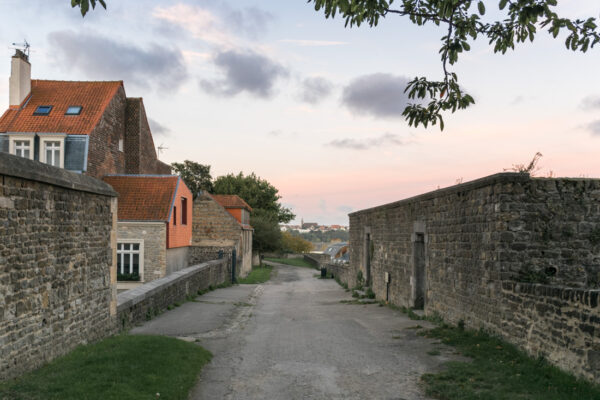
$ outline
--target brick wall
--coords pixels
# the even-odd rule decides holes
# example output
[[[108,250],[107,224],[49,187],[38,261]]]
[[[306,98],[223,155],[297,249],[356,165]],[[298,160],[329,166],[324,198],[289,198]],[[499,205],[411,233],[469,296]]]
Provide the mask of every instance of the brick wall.
[[[126,140],[125,145],[127,153],[127,174],[171,174],[171,167],[158,160],[154,143],[148,122],[142,98],[126,98]]]
[[[143,282],[149,282],[163,277],[167,274],[166,223],[162,222],[118,222],[118,229],[117,236],[119,242],[127,242],[127,240],[143,240],[143,244],[144,254],[143,258],[144,262],[143,269]]]
[[[0,379],[6,379],[36,368],[53,359],[68,352],[78,345],[100,339],[114,332],[116,319],[116,296],[114,258],[116,235],[116,195],[108,185],[95,179],[22,158],[0,153],[0,249]]]
[[[193,204],[193,198],[192,194],[185,184],[183,180],[179,178],[174,204],[177,209],[176,216],[178,221],[175,221],[173,211],[169,223],[168,221],[167,246],[169,249],[174,248],[191,246],[192,238]],[[186,199],[187,207],[187,224],[183,225],[183,203],[182,198]]]
[[[178,302],[185,301],[188,296],[196,296],[198,291],[206,289],[210,286],[215,286],[229,281],[227,259],[211,261],[190,267],[163,278],[122,293],[118,297],[118,320],[121,330],[125,330],[131,327],[146,321],[166,310],[168,306]]]
[[[125,153],[120,151],[118,147],[119,141],[126,138],[125,132],[126,102],[125,91],[121,86],[109,104],[97,125],[89,136],[88,162],[86,175],[98,178],[111,174],[125,173]]]
[[[463,319],[468,327],[489,329],[533,352],[548,356],[552,345],[548,338],[525,335],[530,345],[523,344],[522,330],[504,328],[517,319],[516,309],[507,306],[509,299],[503,287],[503,283],[521,280],[537,281],[559,287],[598,287],[600,266],[600,180],[584,179],[533,179],[524,174],[500,174],[386,205],[350,214],[350,264],[347,276],[349,286],[355,286],[359,270],[366,279],[370,274],[371,285],[378,298],[386,299],[387,285],[383,278],[386,272],[390,273],[389,300],[395,304],[410,307],[417,305],[422,289],[426,314],[437,313],[453,324]],[[591,349],[591,342],[581,342],[574,334],[562,353],[564,358],[581,357]],[[558,363],[555,354],[552,360],[562,366],[587,377],[599,377],[598,373]],[[521,323],[530,330],[540,322],[526,317]],[[419,265],[423,266],[423,279],[418,275]],[[567,330],[558,329],[556,334],[567,335]],[[558,319],[564,306],[558,305]],[[553,321],[554,316],[538,315]],[[540,340],[539,346],[532,346],[534,340]],[[588,313],[586,318],[597,318]]]

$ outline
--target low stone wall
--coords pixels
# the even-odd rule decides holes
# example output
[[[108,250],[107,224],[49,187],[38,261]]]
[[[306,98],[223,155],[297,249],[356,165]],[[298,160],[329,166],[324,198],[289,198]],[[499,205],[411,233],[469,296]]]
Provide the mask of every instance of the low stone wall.
[[[116,320],[116,271],[115,260],[117,204],[116,193],[103,181],[0,152],[0,380],[18,376],[67,353],[79,345],[98,340],[115,332]]]
[[[499,324],[497,330],[506,338],[523,348],[531,354],[542,354],[552,363],[565,370],[573,371],[595,381],[600,381],[600,309],[598,305],[600,290],[587,290],[526,283],[503,282],[501,307],[499,311]]]
[[[353,281],[350,268],[348,264],[332,264],[330,263],[323,266],[327,269],[327,272],[332,274],[332,277],[340,282],[348,284],[348,287],[353,287]]]
[[[218,259],[221,257],[227,261],[228,270],[228,274],[231,275],[232,261],[234,246],[190,246],[188,249],[188,265],[197,265],[209,261]],[[240,277],[241,266],[242,264],[242,259],[239,254],[237,254],[236,269],[236,278]]]
[[[117,318],[119,329],[123,331],[152,318],[167,309],[169,305],[186,300],[186,296],[195,296],[198,291],[230,281],[230,271],[227,258],[207,262],[178,271],[168,276],[119,294],[117,301]]]
[[[312,253],[308,254],[304,254],[303,257],[304,260],[317,268],[319,268],[324,264],[330,262],[331,258],[329,255],[320,254],[316,253]]]

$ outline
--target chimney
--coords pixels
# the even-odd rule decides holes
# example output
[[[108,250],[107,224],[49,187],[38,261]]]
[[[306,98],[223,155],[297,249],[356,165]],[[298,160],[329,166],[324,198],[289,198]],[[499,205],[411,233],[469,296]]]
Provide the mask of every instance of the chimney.
[[[31,65],[28,60],[28,56],[22,51],[17,49],[15,54],[12,58],[11,67],[11,75],[9,81],[9,107],[19,107],[31,92]]]

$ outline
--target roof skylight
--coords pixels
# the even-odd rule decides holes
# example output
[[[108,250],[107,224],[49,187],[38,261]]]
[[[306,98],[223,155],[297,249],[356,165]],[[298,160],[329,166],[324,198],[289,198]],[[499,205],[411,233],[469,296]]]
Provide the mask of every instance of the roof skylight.
[[[82,106],[69,106],[65,114],[66,115],[78,115],[80,114],[82,110]]]
[[[49,115],[50,111],[51,111],[53,106],[47,106],[43,105],[45,106],[38,106],[35,111],[33,115]]]

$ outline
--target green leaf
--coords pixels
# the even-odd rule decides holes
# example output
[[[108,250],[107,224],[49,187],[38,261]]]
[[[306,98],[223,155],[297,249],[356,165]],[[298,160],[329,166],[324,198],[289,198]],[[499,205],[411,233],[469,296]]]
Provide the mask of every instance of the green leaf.
[[[478,10],[480,15],[484,15],[485,13],[485,6],[483,2],[484,1],[479,1],[478,6]]]

